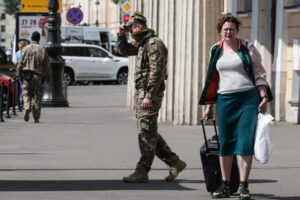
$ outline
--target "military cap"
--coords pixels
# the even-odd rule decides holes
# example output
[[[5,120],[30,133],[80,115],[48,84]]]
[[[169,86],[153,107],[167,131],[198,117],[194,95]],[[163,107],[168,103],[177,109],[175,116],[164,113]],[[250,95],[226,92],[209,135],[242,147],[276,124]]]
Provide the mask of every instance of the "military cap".
[[[136,11],[131,15],[131,16],[129,21],[124,25],[127,26],[131,26],[133,24],[134,20],[138,20],[143,22],[147,22],[146,17],[141,14],[143,13]]]

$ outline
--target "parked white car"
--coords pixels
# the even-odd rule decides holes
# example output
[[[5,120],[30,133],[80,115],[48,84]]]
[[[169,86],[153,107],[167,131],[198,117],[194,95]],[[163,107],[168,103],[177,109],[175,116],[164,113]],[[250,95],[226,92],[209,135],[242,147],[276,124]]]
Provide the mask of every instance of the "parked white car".
[[[64,79],[69,86],[75,83],[75,81],[79,81],[83,83],[89,81],[115,81],[119,84],[127,84],[128,74],[128,58],[114,56],[103,48],[99,46],[95,45],[83,44],[62,44],[64,50],[62,56],[65,61],[64,75]]]

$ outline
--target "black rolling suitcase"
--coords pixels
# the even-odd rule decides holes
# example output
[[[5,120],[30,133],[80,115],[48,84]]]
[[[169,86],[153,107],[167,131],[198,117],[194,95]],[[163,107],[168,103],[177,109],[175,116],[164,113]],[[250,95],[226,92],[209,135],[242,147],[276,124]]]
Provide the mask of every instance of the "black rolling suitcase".
[[[205,119],[201,119],[201,123],[203,131],[205,142],[201,147],[200,150],[200,155],[203,169],[204,175],[207,191],[212,193],[220,187],[222,178],[220,166],[218,152],[219,154],[219,142],[217,132],[216,123],[214,119],[212,119],[213,124],[214,126],[215,134],[212,138],[207,140],[204,124]],[[231,173],[230,188],[230,193],[232,194],[237,192],[239,185],[240,180],[239,175],[238,167],[236,159],[234,156]]]

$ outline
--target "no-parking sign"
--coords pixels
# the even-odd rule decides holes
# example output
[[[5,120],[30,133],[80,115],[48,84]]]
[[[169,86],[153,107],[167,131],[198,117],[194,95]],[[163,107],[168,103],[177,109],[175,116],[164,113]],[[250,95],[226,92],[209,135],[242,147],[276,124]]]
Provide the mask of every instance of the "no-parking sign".
[[[81,9],[77,8],[72,8],[70,9],[69,9],[66,16],[69,23],[74,24],[72,25],[78,24],[82,21],[83,17],[83,11],[82,13]]]

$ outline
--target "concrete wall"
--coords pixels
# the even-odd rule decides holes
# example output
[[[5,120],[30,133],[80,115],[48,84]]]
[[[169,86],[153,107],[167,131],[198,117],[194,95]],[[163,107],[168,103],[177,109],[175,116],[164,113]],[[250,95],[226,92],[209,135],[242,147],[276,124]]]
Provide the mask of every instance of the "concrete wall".
[[[287,18],[288,40],[287,63],[287,68],[286,101],[286,120],[292,122],[296,122],[298,110],[297,106],[299,99],[300,75],[299,77],[300,69],[300,20],[299,22],[300,16],[300,8],[297,12],[291,12],[287,9]]]

